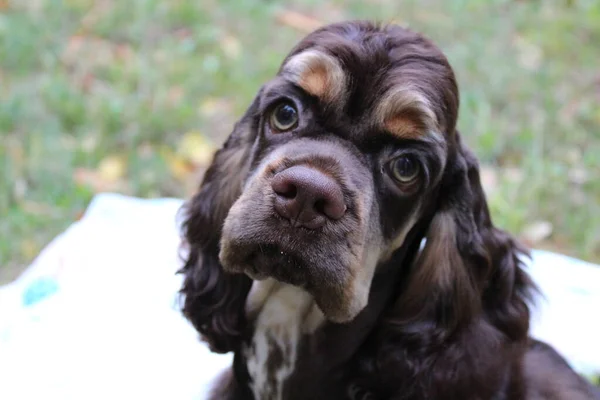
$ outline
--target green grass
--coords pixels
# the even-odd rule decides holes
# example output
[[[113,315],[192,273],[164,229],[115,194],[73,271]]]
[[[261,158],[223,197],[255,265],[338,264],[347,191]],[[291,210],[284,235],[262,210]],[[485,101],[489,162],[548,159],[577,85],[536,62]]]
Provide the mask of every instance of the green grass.
[[[459,127],[495,181],[489,188],[491,208],[497,224],[521,236],[533,221],[550,221],[554,233],[535,245],[600,262],[600,50],[600,3],[596,1],[528,1],[360,0],[323,2],[314,0],[286,2],[275,0],[220,1],[214,0],[30,0],[0,0],[0,281],[9,280],[29,262],[47,242],[78,217],[96,191],[113,190],[145,197],[188,195],[199,177],[194,168],[201,170],[205,153],[220,143],[262,82],[274,74],[286,52],[304,33],[278,22],[277,15],[284,10],[293,10],[327,22],[350,18],[370,18],[400,22],[431,36],[448,55],[458,75],[462,97]],[[197,138],[196,131],[205,138],[195,155],[181,148],[183,139]]]

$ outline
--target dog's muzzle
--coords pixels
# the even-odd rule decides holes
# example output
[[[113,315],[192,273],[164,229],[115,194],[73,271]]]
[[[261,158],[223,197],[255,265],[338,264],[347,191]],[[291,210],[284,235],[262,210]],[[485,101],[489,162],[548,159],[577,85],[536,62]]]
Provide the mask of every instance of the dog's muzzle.
[[[311,293],[327,318],[336,321],[346,321],[352,318],[366,305],[369,287],[378,254],[378,229],[373,208],[373,182],[370,170],[351,152],[333,142],[319,142],[312,140],[300,140],[282,146],[267,156],[248,179],[242,194],[230,209],[222,230],[220,260],[226,272],[244,273],[254,279],[260,280],[270,277],[282,282],[301,287]]]

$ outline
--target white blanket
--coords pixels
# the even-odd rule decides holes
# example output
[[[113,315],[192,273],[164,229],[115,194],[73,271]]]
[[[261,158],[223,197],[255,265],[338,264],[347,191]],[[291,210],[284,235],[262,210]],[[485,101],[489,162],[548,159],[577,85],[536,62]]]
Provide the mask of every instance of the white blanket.
[[[177,305],[177,294],[182,278],[174,273],[181,265],[178,255],[179,236],[175,215],[183,202],[175,199],[144,200],[113,194],[102,194],[95,197],[83,218],[52,242],[17,281],[0,289],[0,399],[203,399],[210,381],[231,363],[232,355],[214,355],[198,340],[196,332],[180,314]],[[536,251],[529,270],[546,295],[546,301],[540,301],[533,320],[534,335],[556,346],[574,367],[584,373],[600,372],[600,323],[597,315],[600,308],[600,267],[552,253]]]

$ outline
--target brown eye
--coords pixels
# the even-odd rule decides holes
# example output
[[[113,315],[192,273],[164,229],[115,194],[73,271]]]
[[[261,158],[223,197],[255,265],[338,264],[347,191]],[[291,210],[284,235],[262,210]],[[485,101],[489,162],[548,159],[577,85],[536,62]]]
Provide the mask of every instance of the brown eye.
[[[409,155],[405,155],[397,158],[391,162],[390,168],[393,178],[397,181],[404,184],[410,183],[414,181],[419,174],[420,170],[420,164],[414,157]]]
[[[295,107],[291,102],[285,102],[278,105],[273,111],[270,116],[269,123],[272,130],[276,132],[285,132],[290,130],[296,127],[298,123],[298,115],[297,111]]]

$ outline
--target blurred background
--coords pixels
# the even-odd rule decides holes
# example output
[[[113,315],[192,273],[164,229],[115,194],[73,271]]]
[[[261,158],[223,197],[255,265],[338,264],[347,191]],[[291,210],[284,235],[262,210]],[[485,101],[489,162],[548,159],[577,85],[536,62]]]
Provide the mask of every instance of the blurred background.
[[[189,197],[211,157],[263,82],[271,77],[295,41],[322,24],[352,18],[370,18],[404,24],[433,38],[447,54],[457,74],[461,91],[460,130],[482,161],[482,176],[496,223],[536,248],[545,248],[598,263],[600,257],[600,0],[482,0],[460,1],[432,0],[305,0],[301,1],[251,0],[0,0],[0,283],[10,281],[36,256],[43,246],[80,216],[95,192],[112,191],[144,197]]]

